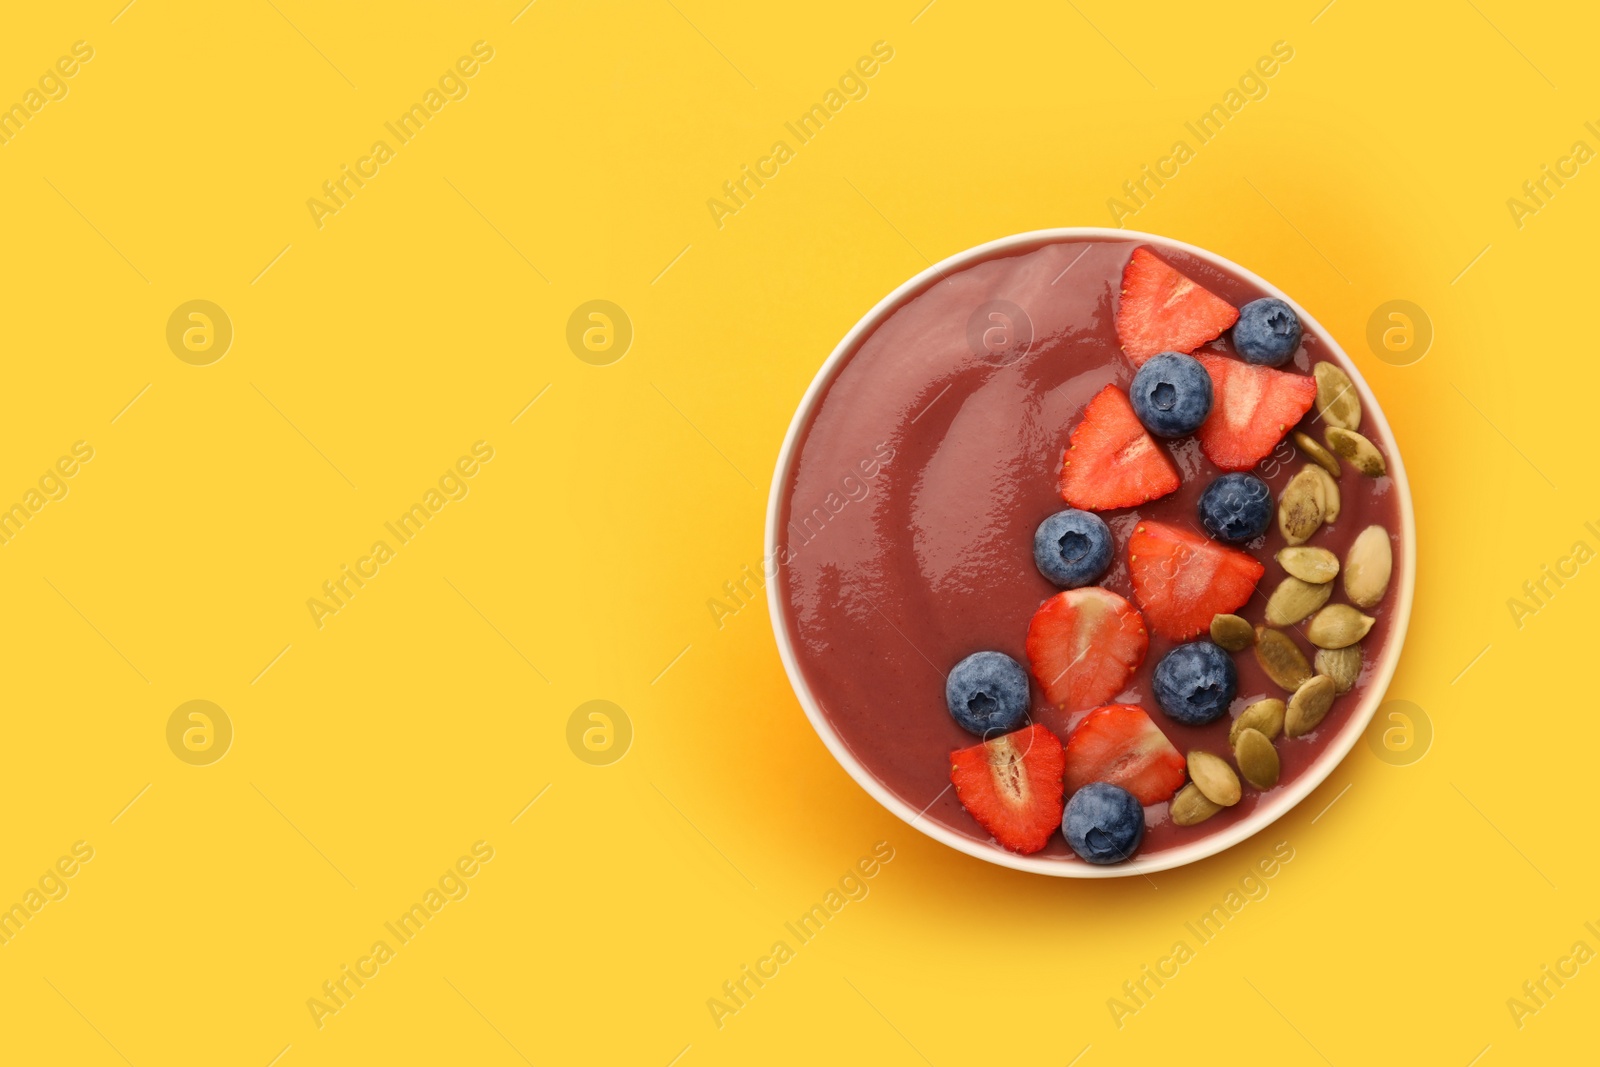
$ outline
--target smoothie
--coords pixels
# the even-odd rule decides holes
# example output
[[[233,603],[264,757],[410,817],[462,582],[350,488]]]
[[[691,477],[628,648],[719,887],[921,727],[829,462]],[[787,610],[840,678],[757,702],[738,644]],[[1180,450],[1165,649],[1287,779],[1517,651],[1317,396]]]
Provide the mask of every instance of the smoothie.
[[[961,659],[981,650],[998,650],[1027,667],[1025,640],[1036,609],[1061,590],[1041,574],[1033,553],[1035,529],[1066,506],[1059,487],[1065,447],[1088,402],[1110,384],[1128,390],[1137,369],[1119,343],[1116,315],[1124,268],[1141,245],[1235,308],[1267,295],[1247,280],[1159,241],[1097,239],[1049,242],[992,256],[936,279],[903,301],[837,365],[795,446],[779,511],[777,596],[806,684],[838,736],[873,777],[924,817],[979,842],[991,840],[951,789],[951,754],[981,741],[956,724],[946,706],[946,676]],[[1233,654],[1239,685],[1227,715],[1202,726],[1186,726],[1162,712],[1153,692],[1153,671],[1176,642],[1150,629],[1148,655],[1111,703],[1140,705],[1180,753],[1204,749],[1228,759],[1230,721],[1255,700],[1290,696],[1269,678],[1249,648]],[[1200,530],[1196,509],[1203,490],[1222,473],[1193,436],[1161,441],[1183,478],[1177,490],[1140,506],[1102,511],[1116,543],[1109,571],[1095,583],[1139,605],[1129,573],[1128,540],[1142,520]],[[1375,523],[1389,532],[1395,574],[1407,569],[1396,488],[1389,476],[1368,476],[1343,462],[1339,513],[1310,542],[1344,559],[1356,535]],[[1310,734],[1276,738],[1281,790],[1306,773],[1363,698],[1374,666],[1391,635],[1393,592],[1365,613],[1376,620],[1363,642],[1363,672]],[[1196,826],[1174,825],[1165,802],[1146,807],[1142,857],[1218,832],[1250,815],[1265,794],[1246,785],[1241,800]],[[1275,520],[1263,536],[1238,546],[1266,567],[1254,593],[1235,613],[1260,624],[1268,597],[1287,574],[1274,557],[1286,541]],[[1252,471],[1278,496],[1309,460],[1287,435]],[[1030,718],[1065,741],[1089,709],[1053,707],[1035,679],[1029,684]],[[1341,362],[1309,327],[1283,371],[1307,376],[1319,361]],[[1038,855],[1081,863],[1058,832]],[[1314,405],[1297,428],[1322,442],[1325,428]],[[1227,332],[1193,354],[1235,357]],[[1283,627],[1310,660],[1315,652],[1302,623]]]

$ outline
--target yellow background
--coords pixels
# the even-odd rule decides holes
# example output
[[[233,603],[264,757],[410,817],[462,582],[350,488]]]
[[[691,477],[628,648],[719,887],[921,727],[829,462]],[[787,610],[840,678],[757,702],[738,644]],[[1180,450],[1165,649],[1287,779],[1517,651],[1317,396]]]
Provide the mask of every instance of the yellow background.
[[[772,6],[707,0],[370,5],[109,0],[8,10],[0,47],[0,102],[18,99],[79,39],[96,54],[0,153],[4,222],[0,504],[19,500],[76,440],[96,453],[0,553],[5,655],[0,904],[20,899],[80,839],[95,854],[0,952],[3,1060],[78,1064],[625,1063],[1189,1062],[1535,1064],[1590,1056],[1600,966],[1587,966],[1519,1029],[1505,1003],[1600,920],[1600,874],[1592,839],[1594,567],[1586,567],[1519,629],[1506,603],[1600,519],[1591,453],[1596,383],[1590,331],[1600,179],[1589,164],[1519,229],[1505,203],[1600,120],[1589,5],[1504,2],[987,5],[960,0]],[[880,810],[825,753],[787,687],[762,601],[715,625],[706,601],[759,560],[769,476],[792,410],[827,352],[871,303],[932,260],[1020,229],[1111,222],[1106,203],[1281,39],[1295,56],[1128,224],[1206,246],[1274,280],[1339,336],[1385,403],[1415,487],[1420,556],[1411,638],[1390,695],[1421,707],[1435,735],[1423,759],[1392,766],[1363,744],[1304,805],[1265,834],[1192,868],[1089,885],[1006,872],[942,848]],[[320,630],[305,605],[479,439],[496,450],[469,487]],[[717,228],[705,204],[881,39],[895,57],[751,202]],[[496,850],[469,886],[320,1030],[306,1005],[480,839]],[[716,1027],[705,1004],[882,840],[895,859],[741,1011]],[[480,39],[495,57],[320,230],[305,205]],[[1388,366],[1364,342],[1372,310],[1394,298],[1425,308],[1437,337],[1420,363]],[[636,336],[619,363],[592,367],[567,348],[567,316],[593,298],[624,307]],[[189,366],[166,346],[167,317],[192,298],[224,307],[236,336],[219,363]],[[220,763],[187,766],[165,742],[172,709],[197,698],[223,707],[236,735]],[[567,746],[568,716],[594,698],[622,707],[635,735],[621,761],[593,767]],[[1185,932],[1281,840],[1295,857],[1207,946]],[[1119,1030],[1105,1003],[1181,939],[1195,957]]]

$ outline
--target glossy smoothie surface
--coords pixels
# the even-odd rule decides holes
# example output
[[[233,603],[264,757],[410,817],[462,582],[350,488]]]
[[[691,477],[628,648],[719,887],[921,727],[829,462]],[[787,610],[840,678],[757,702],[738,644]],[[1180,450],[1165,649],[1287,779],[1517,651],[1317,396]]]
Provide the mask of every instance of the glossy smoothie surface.
[[[1025,635],[1035,609],[1058,590],[1036,570],[1031,549],[1037,523],[1066,506],[1057,489],[1067,437],[1089,399],[1110,382],[1127,389],[1135,372],[1115,339],[1114,308],[1123,268],[1139,243],[1237,307],[1264,294],[1250,282],[1174,248],[1146,241],[1089,240],[1051,243],[999,254],[946,275],[899,304],[837,367],[797,444],[780,519],[778,591],[804,677],[835,732],[873,776],[914,810],[973,840],[990,840],[949,790],[949,752],[978,742],[952,722],[944,701],[945,672],[966,655],[984,649],[1002,651],[1026,666]],[[1199,495],[1218,474],[1191,437],[1165,443],[1184,477],[1179,491],[1140,507],[1103,512],[1117,542],[1112,567],[1100,583],[1137,605],[1128,576],[1127,539],[1138,520],[1149,519],[1200,529],[1196,509]],[[1116,702],[1141,704],[1181,752],[1200,747],[1226,757],[1230,719],[1256,699],[1288,696],[1264,676],[1250,651],[1234,655],[1241,682],[1229,715],[1204,727],[1183,727],[1161,712],[1150,687],[1153,668],[1174,643],[1151,632],[1148,658]],[[1343,557],[1355,535],[1374,522],[1389,530],[1397,575],[1405,567],[1392,479],[1365,477],[1347,466],[1339,480],[1343,510],[1310,541]],[[1388,632],[1396,582],[1372,614],[1378,621],[1365,640],[1363,677],[1307,738],[1278,738],[1282,788],[1304,773],[1358,704]],[[1212,834],[1248,815],[1262,794],[1248,787],[1242,802],[1194,828],[1172,826],[1164,803],[1147,808],[1143,857]],[[1267,595],[1286,574],[1272,557],[1284,542],[1274,523],[1268,534],[1245,547],[1267,567],[1256,594],[1238,613],[1260,623]],[[1307,460],[1287,439],[1255,470],[1277,494]],[[1085,711],[1058,711],[1032,683],[1032,717],[1065,739]],[[1281,369],[1303,373],[1331,354],[1308,326],[1300,352]],[[1058,834],[1041,855],[1078,862]],[[1314,407],[1300,427],[1321,439]],[[1293,635],[1309,659],[1315,650],[1296,626]],[[1225,336],[1200,350],[1232,353]]]

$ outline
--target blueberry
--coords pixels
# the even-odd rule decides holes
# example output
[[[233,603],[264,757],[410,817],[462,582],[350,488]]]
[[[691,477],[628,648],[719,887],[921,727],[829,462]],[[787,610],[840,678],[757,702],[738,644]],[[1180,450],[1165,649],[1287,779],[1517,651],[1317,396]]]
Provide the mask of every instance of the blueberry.
[[[1272,520],[1274,505],[1271,491],[1263,480],[1250,473],[1227,473],[1215,479],[1201,495],[1198,507],[1200,521],[1211,536],[1225,542],[1242,543],[1250,541],[1266,532]]]
[[[1137,851],[1145,832],[1144,812],[1137,799],[1125,789],[1107,782],[1095,782],[1078,789],[1066,805],[1062,825],[1063,833],[1070,847],[1085,861],[1096,864],[1111,864],[1126,860]]]
[[[1147,430],[1158,436],[1172,438],[1192,433],[1204,423],[1213,406],[1213,390],[1210,376],[1199,362],[1190,356],[1174,352],[1166,352],[1153,356],[1137,371],[1130,389],[1130,398],[1136,414]]]
[[[1302,335],[1301,324],[1293,309],[1285,302],[1276,298],[1266,297],[1249,302],[1240,309],[1239,317],[1232,329],[1232,339],[1235,350],[1243,360],[1252,364],[1276,366],[1286,362],[1298,349]]]
[[[1028,713],[1030,701],[1028,675],[1022,666],[1005,654],[992,651],[981,651],[968,656],[957,664],[948,675],[946,687],[947,705],[952,716],[963,729],[982,737],[1010,732],[1022,724]]]
[[[1185,725],[1196,726],[1212,722],[1224,715],[1236,694],[1238,679],[1237,668],[1228,653],[1212,642],[1202,640],[1178,646],[1167,653],[1157,665],[1153,678],[1154,695],[1162,710],[1173,719]]]
[[[1109,528],[1103,520],[1090,512],[1068,509],[1053,514],[1038,526],[1034,539],[1034,557],[1038,568],[1045,577],[1059,587],[1069,589],[1093,584],[1102,576],[1110,564],[1113,551],[1113,539]]]

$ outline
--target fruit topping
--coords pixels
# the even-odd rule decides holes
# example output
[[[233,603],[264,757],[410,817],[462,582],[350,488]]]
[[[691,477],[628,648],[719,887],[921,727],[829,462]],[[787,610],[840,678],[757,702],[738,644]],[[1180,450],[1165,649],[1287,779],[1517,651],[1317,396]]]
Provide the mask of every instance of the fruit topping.
[[[1081,421],[1071,433],[1060,477],[1060,492],[1072,507],[1098,511],[1140,505],[1176,490],[1182,481],[1175,463],[1143,428],[1127,397],[1115,385],[1108,385],[1088,403]]]
[[[1011,657],[995,651],[981,651],[965,657],[948,674],[945,690],[947,705],[951,715],[962,728],[982,738],[1013,731],[1025,721],[1029,708],[1029,685],[1026,671]]]
[[[1038,724],[952,753],[951,780],[961,804],[998,843],[1010,850],[1026,855],[1043,849],[1062,819],[1062,775],[1064,759],[1061,743],[1048,728]]]
[[[1127,791],[1111,783],[1097,782],[1078,790],[1067,804],[1062,821],[1062,830],[1069,845],[1079,857],[1093,864],[1113,864],[1127,859],[1137,851],[1145,831],[1144,814],[1138,800]]]
[[[1026,641],[1026,650],[1032,672],[1051,704],[1070,711],[1092,708],[1105,703],[1125,688],[1145,657],[1149,639],[1141,613],[1120,596],[1099,586],[1068,590],[1045,601],[1031,618]]]
[[[1210,641],[1197,641],[1176,647],[1160,660],[1153,674],[1153,692],[1163,711],[1176,721],[1191,726],[1203,725],[1214,721],[1225,714],[1236,693],[1238,681],[1237,669],[1228,653]],[[1216,803],[1224,802],[1207,790],[1207,796]]]
[[[1130,389],[1130,400],[1137,416],[1146,429],[1159,437],[1174,438],[1191,434],[1203,424],[1213,406],[1213,391],[1210,376],[1194,357],[1174,352],[1163,352],[1153,357],[1139,367]]]
[[[1115,321],[1119,342],[1136,367],[1163,350],[1188,353],[1221,335],[1238,320],[1238,310],[1142,247],[1135,249],[1124,272]]]
[[[1090,712],[1069,735],[1065,745],[1065,788],[1069,795],[1096,781],[1109,782],[1130,791],[1143,806],[1169,801],[1185,780],[1185,760],[1142,708],[1135,705],[1109,705]]]
[[[1180,642],[1207,632],[1215,615],[1233,613],[1248,601],[1266,568],[1246,552],[1225,547],[1197,533],[1166,524],[1149,521],[1139,523],[1129,540],[1130,570],[1134,591],[1147,622],[1158,634]]]
[[[1103,520],[1089,512],[1069,508],[1053,514],[1039,525],[1034,536],[1034,559],[1039,570],[1049,581],[1062,588],[1074,588],[1089,585],[1097,581],[1109,567],[1113,552],[1113,539],[1109,528]]]
[[[1289,360],[1299,348],[1302,335],[1301,323],[1293,309],[1284,300],[1267,297],[1249,302],[1239,309],[1239,317],[1232,330],[1233,345],[1240,357],[1251,364],[1277,366]]]
[[[1247,471],[1268,456],[1311,407],[1317,396],[1317,382],[1309,376],[1249,364],[1225,356],[1203,353],[1197,357],[1212,378],[1214,397],[1212,413],[1196,434],[1205,455],[1215,466],[1232,471]]]
[[[1274,512],[1272,494],[1265,482],[1253,474],[1236,472],[1221,475],[1208,486],[1199,500],[1198,509],[1201,523],[1212,537],[1231,543],[1246,543],[1265,533],[1271,523]]]

